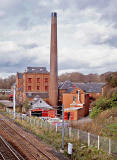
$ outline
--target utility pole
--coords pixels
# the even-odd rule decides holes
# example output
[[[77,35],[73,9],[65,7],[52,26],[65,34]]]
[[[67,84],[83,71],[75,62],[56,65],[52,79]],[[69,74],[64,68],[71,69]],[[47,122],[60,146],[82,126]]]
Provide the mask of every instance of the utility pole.
[[[64,105],[62,105],[62,148],[61,152],[65,153],[64,152]]]
[[[13,119],[15,119],[15,92],[16,86],[14,84],[13,89]]]

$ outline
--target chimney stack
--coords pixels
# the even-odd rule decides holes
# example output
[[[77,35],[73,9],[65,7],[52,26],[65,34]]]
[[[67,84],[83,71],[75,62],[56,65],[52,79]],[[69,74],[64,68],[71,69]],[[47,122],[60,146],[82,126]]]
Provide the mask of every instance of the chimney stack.
[[[52,106],[56,107],[58,103],[58,72],[57,57],[57,13],[53,12],[51,15],[51,39],[50,54],[50,75],[49,90],[49,102]]]

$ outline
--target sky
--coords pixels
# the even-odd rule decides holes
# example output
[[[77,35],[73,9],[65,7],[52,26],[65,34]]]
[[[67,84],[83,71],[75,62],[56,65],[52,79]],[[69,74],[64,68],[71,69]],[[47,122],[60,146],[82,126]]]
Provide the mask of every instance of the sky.
[[[99,74],[110,71],[117,71],[117,8],[117,0],[0,0],[0,76],[5,77],[14,73],[19,72],[23,72],[27,66],[37,67],[42,66],[47,67],[49,72],[50,50],[50,42],[51,20],[51,12],[57,12],[58,34],[58,64],[59,74],[72,72],[80,72],[84,74],[95,73]]]

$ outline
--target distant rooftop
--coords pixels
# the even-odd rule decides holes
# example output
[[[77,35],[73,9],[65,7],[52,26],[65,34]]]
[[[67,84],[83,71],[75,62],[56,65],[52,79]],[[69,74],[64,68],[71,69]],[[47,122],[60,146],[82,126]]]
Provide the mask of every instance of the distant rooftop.
[[[58,88],[60,89],[67,90],[67,94],[68,93],[72,92],[75,88],[79,88],[83,90],[84,92],[89,93],[101,93],[102,87],[106,84],[104,83],[98,83],[94,82],[82,83],[77,83],[69,81],[64,81],[66,82],[60,82]]]
[[[46,92],[40,92],[42,93],[38,92],[26,92],[27,99],[28,98],[33,98],[38,95],[40,99],[41,98],[48,98],[48,93]]]
[[[17,72],[18,78],[18,79],[22,79],[22,73]]]
[[[27,67],[26,71],[24,72],[29,73],[48,73],[48,70],[47,72],[46,67]]]

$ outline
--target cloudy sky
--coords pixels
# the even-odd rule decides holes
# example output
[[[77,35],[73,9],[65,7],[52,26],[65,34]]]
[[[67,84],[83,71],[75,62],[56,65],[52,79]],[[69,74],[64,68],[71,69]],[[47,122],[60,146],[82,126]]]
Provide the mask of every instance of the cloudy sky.
[[[85,74],[92,73],[103,73],[109,71],[117,71],[117,0],[0,0],[0,76],[6,76],[13,73],[20,72],[24,71],[27,66],[46,66],[49,71],[50,38],[51,12],[55,11],[58,15],[58,56],[59,74],[67,72],[77,71]]]

